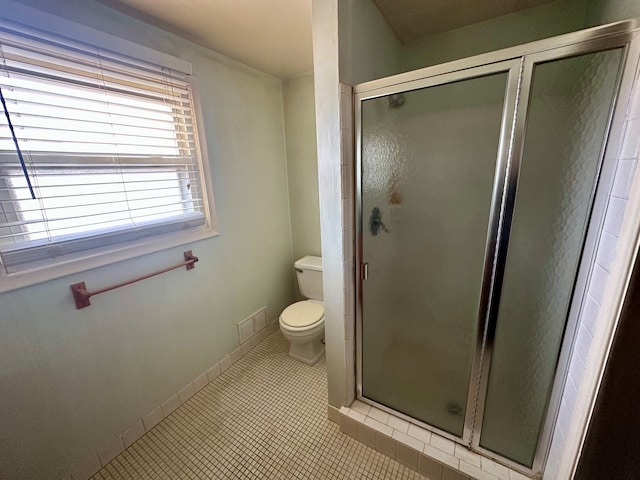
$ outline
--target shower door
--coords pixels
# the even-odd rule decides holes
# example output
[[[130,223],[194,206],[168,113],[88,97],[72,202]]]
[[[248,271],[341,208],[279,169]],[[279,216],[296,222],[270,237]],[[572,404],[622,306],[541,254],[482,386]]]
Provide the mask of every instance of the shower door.
[[[362,102],[362,166],[361,170],[362,226],[362,247],[368,270],[362,305],[363,324],[362,337],[362,395],[379,403],[457,437],[463,436],[477,343],[478,320],[486,306],[481,300],[489,279],[485,277],[485,263],[492,261],[492,238],[495,234],[495,221],[504,174],[506,140],[500,136],[514,120],[511,112],[520,62],[507,62],[437,78],[426,86],[397,94],[384,95]]]
[[[574,331],[581,305],[615,163],[613,155],[603,164],[621,81],[632,76],[635,63],[627,62],[632,36],[604,29],[600,38],[579,33],[527,46],[519,56],[514,50],[431,68],[356,87],[357,176],[357,261],[360,268],[357,316],[357,397],[528,474],[541,473]]]

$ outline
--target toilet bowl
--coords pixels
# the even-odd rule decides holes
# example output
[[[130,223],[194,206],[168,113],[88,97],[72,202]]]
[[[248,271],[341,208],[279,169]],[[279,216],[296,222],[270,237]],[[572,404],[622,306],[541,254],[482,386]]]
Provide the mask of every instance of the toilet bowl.
[[[301,293],[309,299],[300,301],[288,306],[280,315],[279,322],[281,332],[290,343],[289,355],[293,358],[310,365],[315,364],[324,352],[324,310],[322,300],[322,266],[320,257],[307,256],[295,262],[296,274]]]

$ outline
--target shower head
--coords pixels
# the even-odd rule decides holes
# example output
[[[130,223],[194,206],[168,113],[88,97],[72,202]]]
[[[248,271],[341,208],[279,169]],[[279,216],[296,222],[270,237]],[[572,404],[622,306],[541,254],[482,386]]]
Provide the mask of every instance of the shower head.
[[[405,104],[406,100],[406,99],[403,93],[399,93],[397,94],[392,94],[388,96],[389,108],[394,109],[400,108],[401,107]]]

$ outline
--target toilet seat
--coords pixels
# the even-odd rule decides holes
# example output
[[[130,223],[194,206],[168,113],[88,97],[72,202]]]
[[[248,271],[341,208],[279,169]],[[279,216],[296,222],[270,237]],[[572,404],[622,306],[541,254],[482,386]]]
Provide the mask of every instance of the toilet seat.
[[[295,303],[285,308],[280,317],[281,324],[292,330],[302,330],[310,328],[323,321],[324,319],[324,310],[322,305],[318,303],[307,300]]]

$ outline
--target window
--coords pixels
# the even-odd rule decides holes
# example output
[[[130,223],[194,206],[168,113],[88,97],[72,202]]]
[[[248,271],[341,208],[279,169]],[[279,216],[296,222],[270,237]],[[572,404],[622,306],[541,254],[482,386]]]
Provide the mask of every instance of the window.
[[[4,277],[127,247],[138,242],[161,241],[169,235],[174,239],[189,232],[211,230],[207,193],[189,76],[178,71],[27,28],[0,23],[0,86],[7,109],[0,109],[0,258]],[[23,157],[23,170],[16,142]]]

